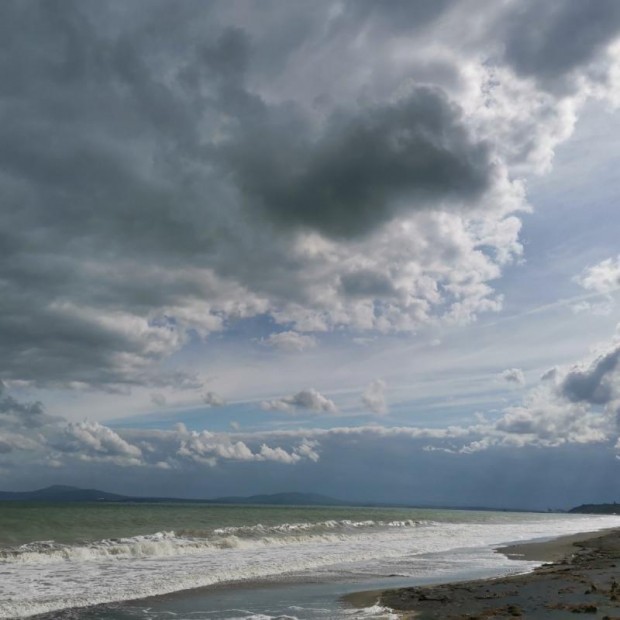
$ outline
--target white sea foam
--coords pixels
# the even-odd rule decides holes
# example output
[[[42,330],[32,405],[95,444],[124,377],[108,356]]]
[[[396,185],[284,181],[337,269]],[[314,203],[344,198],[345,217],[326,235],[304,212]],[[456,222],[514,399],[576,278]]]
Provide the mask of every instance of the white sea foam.
[[[393,574],[428,576],[463,559],[456,549],[476,549],[475,564],[503,570],[520,566],[491,551],[492,546],[514,541],[553,536],[620,525],[619,517],[558,515],[508,515],[484,516],[478,523],[468,519],[462,522],[372,521],[326,521],[319,524],[296,523],[271,526],[254,525],[240,528],[220,528],[203,533],[203,537],[167,531],[137,537],[105,540],[82,545],[59,545],[50,541],[41,541],[3,552],[0,558],[0,618],[21,617],[73,607],[140,598],[214,584],[270,577],[283,579],[292,573],[309,573],[315,576],[336,575],[371,567],[374,575]]]
[[[411,520],[385,522],[368,520],[364,521],[335,520],[311,523],[285,523],[273,526],[260,525],[218,528],[212,531],[183,530],[178,533],[170,531],[119,539],[106,539],[82,545],[69,545],[56,543],[52,541],[36,541],[13,548],[0,550],[0,562],[11,563],[46,563],[73,560],[121,559],[147,557],[165,557],[203,553],[218,550],[240,548],[247,549],[317,542],[338,542],[343,540],[354,541],[353,537],[373,528],[409,528],[431,523]]]
[[[259,524],[248,526],[227,527],[214,529],[213,533],[217,535],[242,535],[249,536],[280,533],[285,533],[330,530],[350,530],[374,528],[395,527],[414,527],[431,523],[430,521],[403,520],[393,521],[370,520],[358,521],[348,520],[329,520],[317,522],[285,523],[272,526],[266,526]]]

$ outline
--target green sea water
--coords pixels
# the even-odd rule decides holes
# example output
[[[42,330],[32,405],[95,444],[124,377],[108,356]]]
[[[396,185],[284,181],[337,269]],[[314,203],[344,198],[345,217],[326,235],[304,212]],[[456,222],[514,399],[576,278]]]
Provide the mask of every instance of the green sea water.
[[[318,523],[335,520],[376,521],[395,521],[413,519],[439,519],[447,522],[468,519],[480,521],[485,518],[486,513],[404,508],[283,506],[247,506],[182,503],[155,503],[151,504],[135,503],[72,503],[0,502],[0,546],[9,547],[35,541],[53,540],[59,543],[91,542],[105,539],[126,538],[170,530],[180,533],[208,532],[221,528],[252,526],[259,524],[269,527],[285,524],[306,523]]]

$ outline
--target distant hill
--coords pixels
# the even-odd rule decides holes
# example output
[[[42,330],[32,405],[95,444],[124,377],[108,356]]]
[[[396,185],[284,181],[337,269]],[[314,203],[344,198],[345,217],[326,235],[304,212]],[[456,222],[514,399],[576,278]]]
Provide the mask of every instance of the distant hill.
[[[0,491],[0,500],[7,501],[39,501],[62,502],[84,502],[107,501],[126,501],[128,498],[124,496],[93,489],[83,489],[71,486],[55,485],[46,488],[33,491],[19,492],[6,492]]]
[[[600,514],[620,514],[620,504],[613,502],[615,503],[597,504],[586,504],[573,508],[568,511],[571,513]]]
[[[116,494],[94,489],[84,489],[71,486],[56,485],[41,489],[23,492],[0,492],[0,501],[45,502],[96,502],[119,503],[181,503],[241,505],[304,506],[346,506],[446,509],[451,510],[500,511],[530,512],[531,511],[517,508],[473,506],[426,505],[406,503],[370,502],[352,502],[313,493],[288,492],[272,494],[260,494],[249,496],[229,496],[206,499],[194,499],[167,497],[139,497]],[[580,506],[570,512],[605,512],[596,506]],[[608,505],[616,508],[607,513],[620,512],[620,505]]]
[[[85,489],[69,486],[56,485],[37,490],[22,492],[6,492],[0,491],[0,501],[31,501],[54,502],[105,502],[128,503],[155,503],[159,502],[229,504],[255,505],[259,504],[270,505],[281,505],[333,506],[346,505],[348,503],[337,499],[317,494],[292,492],[267,495],[255,495],[247,497],[235,496],[210,499],[196,499],[192,500],[177,498],[149,497],[133,497],[110,493],[94,489]]]

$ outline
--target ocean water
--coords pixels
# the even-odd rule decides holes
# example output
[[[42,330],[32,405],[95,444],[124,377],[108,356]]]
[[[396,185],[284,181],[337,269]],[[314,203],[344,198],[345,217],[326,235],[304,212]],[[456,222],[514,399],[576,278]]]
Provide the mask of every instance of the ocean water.
[[[620,526],[620,516],[602,516],[389,508],[212,506],[196,504],[82,504],[78,505],[22,504],[8,502],[0,504],[0,618],[40,617],[63,620],[156,620],[167,618],[194,620],[270,619],[391,618],[389,611],[375,606],[360,610],[348,609],[339,599],[348,592],[521,572],[532,569],[536,563],[511,561],[493,550],[502,544]]]

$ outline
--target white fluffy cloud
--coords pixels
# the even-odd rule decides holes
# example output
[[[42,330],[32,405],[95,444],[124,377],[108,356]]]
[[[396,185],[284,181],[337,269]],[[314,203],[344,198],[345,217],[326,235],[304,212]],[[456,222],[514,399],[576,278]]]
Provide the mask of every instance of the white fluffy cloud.
[[[80,460],[90,460],[111,461],[118,465],[129,466],[143,464],[142,453],[140,448],[126,441],[111,429],[96,422],[69,423],[62,429],[58,438],[54,438],[49,442],[52,448],[60,453],[73,454]]]
[[[575,278],[575,281],[587,290],[597,293],[603,294],[607,294],[620,289],[620,254],[616,259],[610,258],[604,260],[593,266],[586,268],[580,275]]]
[[[94,421],[68,422],[64,418],[48,416],[40,403],[23,403],[8,394],[0,382],[0,464],[8,468],[22,464],[52,467],[71,467],[86,462],[125,467],[171,469],[182,469],[188,462],[211,466],[227,461],[273,462],[292,465],[305,460],[315,462],[319,459],[318,444],[309,439],[302,438],[285,447],[274,445],[262,438],[247,441],[235,440],[230,434],[188,431],[182,423],[173,431],[116,430]]]

